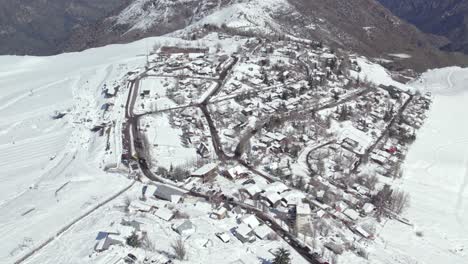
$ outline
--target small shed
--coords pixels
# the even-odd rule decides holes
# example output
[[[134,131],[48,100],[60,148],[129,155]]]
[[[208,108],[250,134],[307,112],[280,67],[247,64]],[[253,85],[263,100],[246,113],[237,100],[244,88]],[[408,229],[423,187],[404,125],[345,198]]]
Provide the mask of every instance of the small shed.
[[[222,242],[227,243],[230,241],[230,238],[228,234],[224,232],[222,233],[216,233],[216,235]]]
[[[173,225],[172,228],[172,229],[180,235],[185,236],[189,235],[195,232],[195,227],[191,221],[189,220],[184,221],[184,222],[177,225]]]

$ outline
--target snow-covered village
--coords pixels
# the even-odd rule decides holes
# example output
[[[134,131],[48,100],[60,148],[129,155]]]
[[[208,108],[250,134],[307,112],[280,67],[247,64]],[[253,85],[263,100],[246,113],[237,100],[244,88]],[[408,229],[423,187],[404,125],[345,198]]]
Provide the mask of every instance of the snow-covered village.
[[[138,264],[200,263],[261,264],[344,263],[360,264],[409,263],[465,263],[468,244],[457,229],[443,228],[457,222],[461,227],[466,218],[464,187],[457,188],[459,180],[443,178],[447,174],[458,175],[460,171],[447,165],[464,148],[466,128],[450,128],[450,115],[462,115],[467,102],[451,96],[461,91],[468,75],[465,69],[454,67],[430,70],[422,74],[410,69],[392,70],[388,68],[412,57],[404,52],[370,57],[313,39],[260,29],[273,22],[259,16],[264,25],[230,14],[238,11],[227,8],[169,36],[147,38],[128,44],[118,44],[48,57],[28,57],[0,56],[0,140],[1,198],[0,232],[5,241],[0,248],[0,263],[59,263]],[[457,183],[440,193],[434,190],[446,182]],[[16,91],[2,91],[2,87],[22,83]],[[456,196],[457,210],[451,211],[449,203]],[[425,254],[429,249],[438,253],[436,259]],[[432,213],[442,220],[435,228]],[[466,162],[455,158],[457,164]]]
[[[220,44],[209,47],[182,45],[156,45],[147,58],[145,67],[129,71],[119,83],[102,84],[103,106],[90,131],[105,139],[108,156],[121,153],[120,164],[106,163],[104,169],[110,172],[128,171],[128,177],[136,181],[130,193],[119,199],[99,222],[93,252],[88,255],[93,262],[110,263],[114,261],[153,263],[171,263],[177,259],[193,262],[211,257],[213,252],[228,251],[210,259],[210,263],[254,263],[259,256],[268,259],[274,258],[276,248],[287,247],[296,263],[335,263],[341,254],[367,259],[367,246],[372,245],[384,219],[391,218],[411,226],[411,221],[399,216],[409,201],[406,193],[392,187],[391,182],[401,176],[401,164],[411,143],[415,140],[417,131],[426,118],[425,112],[430,106],[432,97],[401,85],[376,84],[369,81],[360,65],[368,63],[364,58],[335,51],[318,43],[292,39],[269,40],[210,33],[205,39],[233,39],[236,45],[225,48]],[[122,136],[121,151],[111,144],[116,133]],[[125,115],[125,119],[113,120],[117,109]]]

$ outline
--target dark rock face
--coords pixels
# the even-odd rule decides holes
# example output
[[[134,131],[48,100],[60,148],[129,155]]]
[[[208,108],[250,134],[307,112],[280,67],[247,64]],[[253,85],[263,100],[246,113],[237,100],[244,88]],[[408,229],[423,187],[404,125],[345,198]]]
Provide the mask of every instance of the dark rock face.
[[[0,0],[0,54],[16,54],[21,55],[25,54],[48,55],[61,52],[61,45],[73,29],[90,24],[104,17],[117,8],[129,2],[129,0],[19,0]]]
[[[296,12],[292,15],[278,17],[278,19],[288,20],[300,33],[299,35],[314,39],[323,40],[345,50],[351,50],[370,57],[392,58],[387,56],[394,53],[398,54],[402,53],[410,55],[412,59],[404,60],[394,60],[394,69],[401,69],[409,67],[419,70],[456,64],[466,65],[466,56],[455,55],[440,51],[434,46],[440,42],[431,36],[423,33],[414,26],[400,19],[378,2],[374,0],[354,0],[350,1],[336,0],[288,0],[295,8]],[[314,25],[313,30],[309,25]]]
[[[378,0],[398,16],[415,25],[424,32],[430,33],[447,37],[451,41],[441,49],[453,51],[460,51],[468,53],[468,0]]]

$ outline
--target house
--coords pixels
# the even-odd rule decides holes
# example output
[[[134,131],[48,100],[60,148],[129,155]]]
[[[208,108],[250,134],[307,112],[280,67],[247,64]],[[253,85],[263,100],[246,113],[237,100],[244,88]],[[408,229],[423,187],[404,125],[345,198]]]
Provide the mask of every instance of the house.
[[[174,213],[170,210],[166,208],[159,208],[154,214],[158,217],[166,221],[169,221],[173,219],[174,215]]]
[[[205,143],[201,142],[198,146],[196,151],[198,155],[199,155],[203,158],[208,158],[210,154],[210,153],[209,149]]]
[[[216,163],[210,163],[203,166],[196,170],[197,171],[192,172],[191,177],[201,178],[204,181],[202,182],[206,182],[215,177],[216,177],[218,166]]]
[[[168,201],[172,202],[177,203],[186,195],[187,191],[168,185],[164,184],[157,183],[154,185],[149,185],[148,188],[147,192],[151,193],[157,198]]]
[[[151,211],[153,207],[152,206],[145,203],[141,201],[137,200],[133,200],[130,205],[130,208],[135,211],[140,212],[146,212],[146,213]]]
[[[344,212],[344,209],[345,211],[348,207],[348,205],[342,201],[340,201],[336,203],[335,206],[335,210],[339,212]]]
[[[296,209],[296,213],[298,217],[305,217],[310,216],[312,212],[310,207],[309,204],[300,202],[300,203],[297,204]]]
[[[370,157],[373,161],[380,165],[384,165],[387,161],[387,160],[388,159],[383,156],[379,155],[375,153],[372,153]]]
[[[343,148],[347,149],[351,151],[359,147],[359,143],[356,141],[350,138],[345,138],[342,142],[341,144]]]
[[[100,252],[107,250],[111,245],[120,244],[121,242],[117,240],[110,238],[110,233],[108,232],[99,232],[96,238],[97,244],[96,242],[95,248],[94,246],[95,251]]]
[[[189,235],[195,232],[195,227],[191,221],[189,220],[184,221],[184,222],[177,225],[173,225],[172,228],[172,229],[180,235],[185,236]]]
[[[231,178],[235,179],[238,178],[246,177],[250,174],[248,170],[244,167],[239,165],[235,167],[229,169],[228,172]]]
[[[256,217],[255,215],[247,215],[242,218],[241,217],[241,222],[247,225],[251,228],[254,229],[260,225],[260,223]]]
[[[268,187],[264,190],[267,192],[275,192],[279,194],[280,194],[290,189],[289,188],[289,187],[284,184],[285,183],[279,182],[278,181],[273,183],[272,183],[268,185]]]
[[[343,214],[347,216],[349,218],[354,221],[358,219],[359,217],[359,213],[356,211],[350,208],[349,208],[345,210],[344,210]]]
[[[243,209],[239,206],[234,206],[236,207],[232,208],[231,212],[238,215],[242,215],[243,213]]]
[[[257,227],[253,230],[255,235],[262,240],[264,240],[268,239],[268,238],[272,232],[270,228],[269,227],[265,225],[262,225]]]
[[[213,214],[216,218],[220,220],[225,218],[227,215],[227,213],[228,211],[226,207],[220,207],[220,208],[216,210]]]
[[[356,231],[357,233],[365,238],[370,238],[373,236],[370,234],[360,226],[356,226],[354,229],[355,233]]]
[[[375,206],[374,205],[370,203],[366,203],[362,208],[363,213],[367,215],[371,213],[375,210]]]
[[[322,217],[326,216],[327,212],[321,209],[316,213],[316,216],[319,218],[324,218]]]
[[[343,253],[344,251],[344,250],[343,246],[332,242],[326,242],[324,246],[328,249],[332,251],[334,253],[339,255]]]
[[[258,197],[258,196],[262,191],[257,185],[253,184],[247,186],[242,190],[245,192],[250,196],[248,197],[254,199]]]
[[[235,230],[234,233],[239,240],[243,243],[251,242],[255,241],[255,238],[253,230],[246,224],[242,223],[244,224],[239,225]]]
[[[223,131],[223,135],[225,135],[227,137],[231,138],[235,138],[236,136],[236,131],[233,129],[227,129]]]
[[[277,207],[281,202],[282,198],[277,192],[271,191],[269,191],[262,194],[263,199],[267,201],[271,207]]]
[[[265,134],[265,136],[272,139],[278,143],[281,148],[283,148],[287,146],[289,142],[286,136],[282,134],[278,133],[275,133],[269,132]]]
[[[329,210],[332,207],[328,206],[330,205],[324,204],[316,200],[311,200],[311,203],[315,206],[325,211]]]
[[[224,233],[217,233],[215,234],[223,243],[227,243],[230,242],[230,237],[227,233],[223,232]]]

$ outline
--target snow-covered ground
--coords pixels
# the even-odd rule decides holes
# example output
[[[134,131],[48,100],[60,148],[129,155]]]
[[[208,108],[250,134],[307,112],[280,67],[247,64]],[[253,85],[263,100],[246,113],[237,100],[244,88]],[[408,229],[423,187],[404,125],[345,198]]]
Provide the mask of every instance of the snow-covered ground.
[[[425,91],[433,91],[434,101],[426,123],[419,133],[416,141],[409,151],[405,165],[404,177],[395,183],[411,195],[411,203],[404,216],[413,223],[414,228],[395,221],[388,221],[380,233],[380,249],[376,249],[371,255],[371,263],[451,263],[455,264],[468,263],[468,124],[465,120],[468,102],[468,88],[466,84],[468,69],[453,67],[426,72],[420,80],[410,85]]]
[[[102,94],[103,85],[113,86],[117,84],[127,72],[145,63],[145,56],[140,56],[146,49],[145,40],[126,45],[113,45],[102,48],[48,57],[32,57],[0,56],[0,233],[3,241],[0,247],[0,263],[11,263],[52,236],[63,227],[101,202],[131,183],[124,175],[108,174],[103,171],[105,165],[118,163],[118,151],[105,151],[106,137],[90,131],[93,126],[105,120],[101,106],[108,101]],[[112,130],[109,142],[115,150],[121,139],[119,125],[123,116],[123,106],[127,96],[123,94],[115,100],[115,106],[109,119],[115,121],[117,129]],[[55,111],[67,113],[62,119],[52,120]]]
[[[150,144],[153,146],[151,155],[157,163],[156,166],[160,166],[168,168],[172,166],[182,166],[190,164],[196,161],[197,156],[195,148],[187,148],[182,145],[181,140],[182,131],[180,129],[172,127],[169,121],[167,113],[162,113],[157,115],[145,116],[142,120],[142,124],[149,126],[146,130],[146,135]]]

